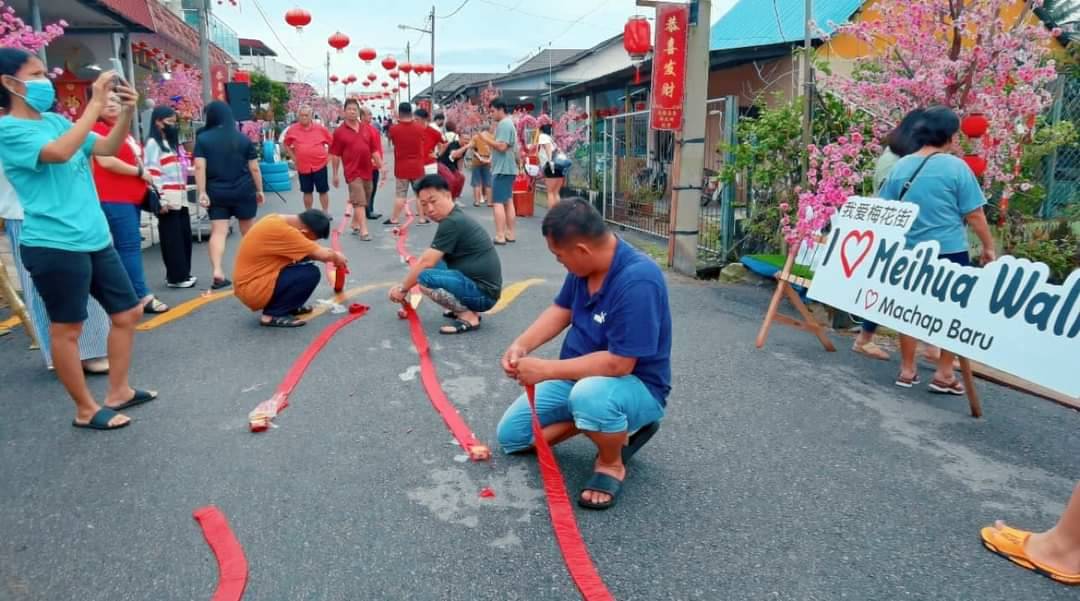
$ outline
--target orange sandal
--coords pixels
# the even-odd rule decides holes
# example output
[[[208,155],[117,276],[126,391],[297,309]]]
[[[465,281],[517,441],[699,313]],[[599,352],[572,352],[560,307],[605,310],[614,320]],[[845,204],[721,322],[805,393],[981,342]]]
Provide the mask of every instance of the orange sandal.
[[[1028,557],[1025,548],[1026,541],[1033,533],[1004,526],[1000,528],[991,526],[981,529],[981,538],[984,546],[990,551],[1008,560],[1021,567],[1039,574],[1065,585],[1080,585],[1080,574],[1064,574],[1054,569],[1037,563]]]

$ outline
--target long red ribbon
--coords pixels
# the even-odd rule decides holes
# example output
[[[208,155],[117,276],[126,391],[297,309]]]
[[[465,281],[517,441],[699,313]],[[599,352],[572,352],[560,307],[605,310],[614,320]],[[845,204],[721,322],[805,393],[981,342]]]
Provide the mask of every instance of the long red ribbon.
[[[340,293],[344,288],[346,277],[349,272],[346,266],[338,270],[333,262],[328,261],[326,264],[326,275],[329,283],[333,288],[336,293]],[[331,234],[331,248],[335,251],[341,253],[340,237],[351,218],[350,204],[346,206],[343,217],[338,227],[333,230]]]
[[[545,440],[535,407],[535,386],[527,386],[526,390],[532,416],[532,427],[535,447],[549,511],[556,539],[568,570],[585,601],[615,601],[602,580],[595,566],[579,531],[563,477],[550,446]]]
[[[432,404],[460,446],[474,462],[490,459],[490,449],[477,438],[443,390],[430,354],[430,346],[419,317],[412,305],[406,302],[402,310],[409,323],[411,337],[420,360],[421,374],[421,382]],[[396,230],[398,253],[407,264],[412,265],[415,260],[409,253],[406,246],[409,226],[413,220],[413,215],[406,204],[406,221]],[[414,286],[412,292],[417,292],[418,287]]]
[[[206,540],[217,560],[219,572],[218,584],[211,601],[238,601],[242,598],[248,578],[248,564],[242,548],[232,531],[223,513],[214,506],[207,506],[194,510],[193,516],[200,526]]]
[[[289,397],[302,378],[307,369],[316,356],[336,333],[349,324],[364,316],[369,309],[367,305],[354,304],[349,306],[349,314],[329,325],[313,340],[293,364],[271,398],[261,403],[260,408],[267,404],[271,414],[275,416],[289,406]],[[269,426],[268,419],[257,424],[254,420],[251,424],[252,431],[265,431]]]

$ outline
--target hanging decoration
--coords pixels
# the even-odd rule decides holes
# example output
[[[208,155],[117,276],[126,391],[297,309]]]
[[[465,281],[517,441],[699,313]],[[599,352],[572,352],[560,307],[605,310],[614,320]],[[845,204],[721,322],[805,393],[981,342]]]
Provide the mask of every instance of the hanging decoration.
[[[339,81],[339,77],[336,75],[332,75],[329,77],[329,81],[332,83],[336,83]]]
[[[407,62],[405,63],[401,63],[398,67],[399,71],[408,74],[414,70],[414,66]],[[385,62],[384,65],[385,67]]]
[[[389,83],[385,81],[384,81],[380,83],[383,88],[387,88],[389,85]]]
[[[398,64],[395,58],[391,55],[387,55],[381,62],[381,64],[385,69],[389,71],[394,69]]]
[[[304,27],[310,24],[312,17],[309,11],[297,7],[286,11],[285,18],[286,23],[296,28],[297,32],[301,33]]]
[[[371,81],[367,80],[363,80],[362,84],[364,87],[368,87],[371,85]]]
[[[652,36],[648,20],[644,16],[636,15],[629,18],[624,27],[623,45],[635,67],[635,84],[641,83],[640,68],[652,48]]]
[[[377,80],[378,76],[374,73],[370,73],[366,76],[369,81],[373,82]]]
[[[350,38],[339,31],[337,31],[328,38],[328,44],[340,53],[350,44]]]
[[[392,78],[393,79],[398,79],[400,75],[399,71],[395,70],[388,72],[388,76]]]
[[[369,64],[378,56],[375,50],[369,47],[366,47],[361,49],[358,53],[358,57],[367,64]]]

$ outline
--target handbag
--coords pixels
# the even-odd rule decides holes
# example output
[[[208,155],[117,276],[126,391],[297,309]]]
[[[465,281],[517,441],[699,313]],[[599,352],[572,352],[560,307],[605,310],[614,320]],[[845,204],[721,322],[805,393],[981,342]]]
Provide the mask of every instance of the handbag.
[[[141,210],[145,211],[154,215],[159,215],[162,211],[162,203],[161,194],[153,184],[149,185],[140,205]]]

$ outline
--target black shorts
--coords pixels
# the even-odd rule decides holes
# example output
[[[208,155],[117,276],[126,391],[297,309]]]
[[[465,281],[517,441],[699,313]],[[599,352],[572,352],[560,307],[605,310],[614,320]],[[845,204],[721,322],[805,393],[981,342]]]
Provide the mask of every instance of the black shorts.
[[[554,164],[549,162],[545,165],[543,169],[543,173],[544,177],[549,179],[564,178],[565,176],[564,170],[555,166]]]
[[[93,296],[111,316],[136,307],[140,302],[114,246],[110,245],[104,249],[94,252],[77,252],[41,247],[20,246],[21,254],[24,265],[45,305],[47,314],[53,323],[81,323],[87,319],[87,304],[89,296]]]
[[[329,192],[328,169],[324,166],[322,169],[308,174],[299,174],[299,186],[302,193],[306,194],[310,194],[317,190],[321,194]]]
[[[250,196],[238,197],[232,197],[216,195],[212,195],[208,215],[211,220],[227,220],[234,217],[240,220],[249,220],[255,218],[257,211],[257,200],[253,192]]]

